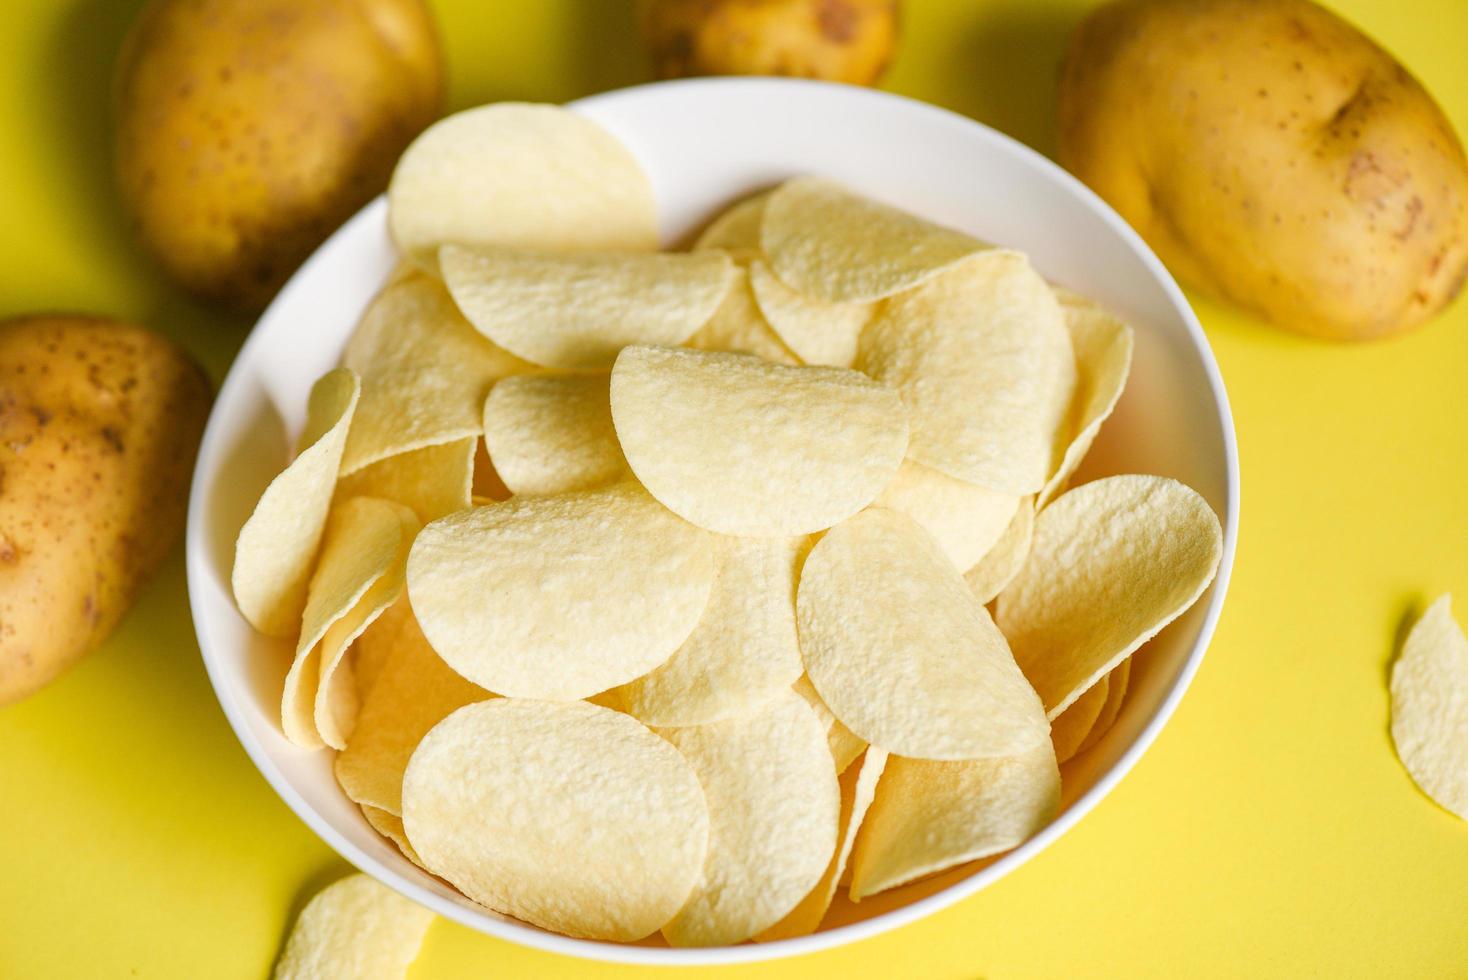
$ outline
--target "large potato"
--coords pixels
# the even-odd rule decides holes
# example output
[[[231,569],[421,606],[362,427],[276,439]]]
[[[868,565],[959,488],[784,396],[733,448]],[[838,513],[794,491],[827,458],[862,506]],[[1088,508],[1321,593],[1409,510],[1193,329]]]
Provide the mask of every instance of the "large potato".
[[[145,245],[182,284],[199,294],[245,306],[260,306],[325,236],[385,186],[401,150],[438,114],[443,75],[433,26],[421,0],[153,0],[141,15],[123,51],[117,85],[117,167],[121,190]]]
[[[1097,9],[1076,31],[1064,65],[1060,99],[1061,161],[1118,209],[1178,275],[1213,293],[1298,331],[1327,338],[1364,339],[1403,330],[1432,315],[1452,299],[1468,272],[1468,164],[1450,124],[1422,86],[1392,57],[1350,25],[1307,0],[1125,0]]]
[[[165,339],[140,327],[81,317],[39,317],[0,322],[0,705],[18,699],[42,686],[95,646],[108,634],[173,544],[183,524],[190,471],[210,401],[208,381],[195,363]]]

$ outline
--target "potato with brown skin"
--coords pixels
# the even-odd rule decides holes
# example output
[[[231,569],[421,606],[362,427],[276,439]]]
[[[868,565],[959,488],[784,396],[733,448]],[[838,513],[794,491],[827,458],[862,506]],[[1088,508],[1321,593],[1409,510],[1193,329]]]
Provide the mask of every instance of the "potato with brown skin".
[[[1468,274],[1468,163],[1450,124],[1424,88],[1394,59],[1354,27],[1308,0],[1123,0],[1097,9],[1076,29],[1064,64],[1060,97],[1060,158],[1065,165],[1111,203],[1144,237],[1174,273],[1204,290],[1299,332],[1330,339],[1366,339],[1400,332],[1428,318],[1450,302]]]
[[[711,75],[778,75],[821,79],[866,85],[876,83],[889,63],[897,40],[898,0],[649,0],[642,4],[642,26],[659,78]]]
[[[191,470],[211,398],[208,381],[198,365],[166,339],[141,327],[81,316],[41,316],[0,322],[0,704],[16,701],[42,686],[104,640],[176,541],[184,521]]]
[[[395,161],[413,137],[439,114],[444,77],[434,27],[422,0],[153,0],[138,19],[123,50],[116,85],[116,169],[121,190],[143,243],[181,284],[197,294],[247,308],[264,305],[286,278],[332,230],[385,187]]]

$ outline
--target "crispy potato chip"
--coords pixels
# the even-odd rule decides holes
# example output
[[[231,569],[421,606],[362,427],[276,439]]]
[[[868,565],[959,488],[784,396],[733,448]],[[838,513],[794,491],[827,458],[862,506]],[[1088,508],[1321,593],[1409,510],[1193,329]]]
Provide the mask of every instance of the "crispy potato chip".
[[[481,438],[477,447],[474,462],[474,472],[471,499],[471,506],[481,506],[491,502],[507,500],[512,494],[504,484],[489,457],[485,444]]]
[[[855,901],[954,866],[1007,851],[1033,836],[1057,814],[1060,798],[1060,776],[1051,743],[1045,740],[1021,754],[991,759],[941,762],[890,757],[859,833],[853,854],[850,898]]]
[[[510,696],[577,700],[638,678],[669,658],[694,629],[707,602],[715,572],[711,538],[664,508],[633,482],[605,489],[539,497],[521,497],[448,516],[425,527],[416,540],[408,562],[408,586],[413,607],[431,645],[453,669],[486,689]]]
[[[342,462],[341,473],[350,474],[372,463],[416,449],[479,435],[482,427],[482,406],[493,382],[503,377],[532,370],[532,366],[500,349],[480,335],[461,316],[440,282],[425,276],[412,273],[391,283],[374,299],[347,345],[342,363],[362,376],[362,394]]]
[[[851,370],[823,367],[787,367],[740,355],[651,347],[629,347],[618,357],[611,379],[611,405],[616,431],[633,472],[660,502],[695,525],[729,535],[784,537],[818,532],[850,516],[871,502],[891,480],[901,462],[908,441],[906,419],[897,393]]]
[[[734,281],[733,263],[724,252],[709,250],[692,253],[570,253],[483,246],[475,248],[446,245],[439,252],[445,285],[468,320],[494,343],[533,363],[553,368],[592,369],[610,367],[620,349],[632,343],[681,344],[714,315]]]
[[[713,317],[688,338],[686,345],[695,349],[747,354],[780,364],[795,365],[800,361],[779,338],[760,311],[749,283],[749,272],[744,266],[736,264],[734,275],[729,291]]]
[[[334,486],[361,388],[357,374],[340,369],[327,373],[314,384],[309,399],[306,425],[300,440],[298,456],[269,484],[237,538],[231,585],[240,612],[255,629],[270,636],[288,636],[300,626],[313,564],[325,528]]]
[[[811,682],[808,676],[803,674],[793,686],[793,690],[808,702],[826,730],[828,743],[837,774],[843,774],[857,758],[868,748],[867,744],[854,734],[830,711]]]
[[[564,375],[529,375],[507,378],[495,385],[485,403],[483,424],[487,449],[498,475],[512,493],[543,494],[598,488],[631,478],[611,420],[607,374]]]
[[[875,507],[830,530],[814,547],[801,572],[797,601],[799,638],[808,676],[831,711],[861,739],[894,753],[925,759],[972,759],[1017,754],[1046,739],[1048,729],[1040,702],[1015,663],[1003,636],[931,537],[911,517]]]
[[[958,570],[967,570],[989,553],[1004,534],[1020,504],[1020,498],[963,482],[909,459],[904,461],[893,480],[876,500],[874,505],[902,512],[915,520],[929,532]]]
[[[927,222],[906,212],[855,193],[831,180],[811,176],[792,178],[774,191],[766,204],[761,229],[761,244],[777,277],[802,294],[831,303],[867,303],[908,290],[986,246],[965,234]]]
[[[751,539],[724,537],[714,539],[718,568],[706,607],[692,633],[666,662],[621,689],[621,709],[650,725],[659,727],[702,725],[744,713],[789,691],[804,669],[797,638],[794,605],[798,568],[810,546],[807,537]]]
[[[830,303],[803,295],[780,280],[763,260],[756,259],[749,265],[749,280],[761,313],[778,337],[806,364],[851,367],[855,362],[862,329],[873,317],[874,305],[867,303]]]
[[[356,873],[337,881],[313,897],[301,912],[275,968],[274,980],[402,980],[416,957],[435,915],[364,874]]]
[[[412,615],[405,589],[397,600],[366,628],[353,644],[349,651],[352,662],[352,671],[357,683],[359,699],[365,702],[389,657],[398,642],[399,635]]]
[[[1082,745],[1097,721],[1108,699],[1109,685],[1107,676],[1103,676],[1082,694],[1054,720],[1051,726],[1051,739],[1058,763],[1063,763],[1078,754]]]
[[[1034,519],[1033,496],[1021,499],[1013,516],[999,539],[978,562],[964,573],[965,580],[978,600],[986,605],[1002,592],[1019,572],[1027,559],[1032,543]]]
[[[653,250],[658,244],[657,213],[650,183],[638,162],[616,138],[582,115],[555,106],[500,103],[459,112],[429,127],[402,153],[388,189],[390,232],[399,249],[430,269],[438,246],[443,243],[488,244],[568,250]]]
[[[1076,370],[1063,315],[1047,284],[1021,253],[993,250],[973,257],[918,288],[889,300],[863,334],[859,367],[900,391],[912,422],[909,457],[957,479],[1017,496],[1040,491],[1050,474],[1055,445],[1069,408]]]
[[[694,250],[714,249],[759,251],[760,245],[760,233],[765,207],[771,192],[762,191],[738,201],[714,219],[697,238],[693,246]]]
[[[400,817],[364,803],[360,807],[367,822],[381,835],[392,841],[409,861],[422,868],[422,863],[407,837]]]
[[[584,702],[554,702],[504,698],[463,707],[430,730],[412,756],[403,783],[403,818],[408,837],[427,868],[489,908],[573,937],[633,941],[655,932],[681,909],[701,877],[710,837],[710,816],[698,776],[681,752],[629,716]]]
[[[476,438],[470,437],[428,446],[382,459],[338,480],[336,494],[338,501],[354,496],[375,497],[394,501],[410,507],[423,523],[470,506]]]
[[[1126,658],[1107,675],[1107,694],[1106,701],[1090,731],[1075,754],[1084,754],[1097,744],[1114,723],[1119,714],[1128,689],[1132,658]]]
[[[673,946],[713,946],[741,942],[781,920],[819,883],[832,858],[837,841],[840,794],[821,725],[809,705],[788,689],[755,711],[710,725],[662,730],[662,734],[683,754],[696,772],[708,802],[710,836],[703,871],[686,904],[661,930]]]
[[[1410,632],[1393,667],[1391,678],[1391,733],[1399,757],[1416,785],[1440,806],[1462,819],[1468,819],[1468,639],[1452,616],[1450,596],[1445,594],[1435,601]]]
[[[1061,495],[1036,516],[1032,549],[1022,571],[999,596],[995,616],[1019,663],[1053,720],[1087,689],[1195,602],[1215,576],[1223,547],[1219,520],[1199,493],[1174,480],[1157,476],[1123,475],[1096,480]]]

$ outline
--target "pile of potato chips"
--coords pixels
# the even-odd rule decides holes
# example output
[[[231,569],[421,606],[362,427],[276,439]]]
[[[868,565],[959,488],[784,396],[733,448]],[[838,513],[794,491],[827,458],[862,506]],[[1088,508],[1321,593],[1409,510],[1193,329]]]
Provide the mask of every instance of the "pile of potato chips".
[[[1097,743],[1122,708],[1132,652],[1200,597],[1221,558],[1220,523],[1198,493],[1168,478],[1126,475],[1065,487],[1121,393],[1131,363],[1131,329],[1089,301],[1053,290],[1021,253],[991,247],[815,177],[797,177],[726,210],[687,252],[659,252],[653,194],[635,158],[590,120],[550,106],[498,105],[456,115],[430,129],[404,154],[389,189],[391,230],[407,261],[368,309],[336,369],[315,383],[299,454],[268,488],[239,538],[233,585],[242,614],[263,633],[299,638],[282,699],[282,730],[297,745],[338,749],[336,776],[368,820],[415,862],[490,909],[572,936],[634,942],[659,931],[674,946],[794,937],[818,929],[839,886],[854,900],[1017,846],[1056,814],[1061,762]]]

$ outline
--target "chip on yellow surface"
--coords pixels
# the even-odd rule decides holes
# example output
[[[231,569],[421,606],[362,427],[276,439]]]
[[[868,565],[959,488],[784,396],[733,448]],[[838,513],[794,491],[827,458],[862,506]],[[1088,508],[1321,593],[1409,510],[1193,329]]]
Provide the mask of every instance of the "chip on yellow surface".
[[[697,775],[680,751],[629,716],[584,702],[555,702],[502,698],[463,707],[430,730],[413,754],[403,780],[403,820],[408,837],[426,867],[481,904],[539,926],[580,938],[632,941],[654,933],[680,911],[702,874],[710,836],[709,810]]]
[[[744,265],[737,264],[729,291],[713,317],[686,340],[686,346],[696,349],[748,354],[781,364],[796,365],[800,361],[779,338],[760,311],[749,282],[749,271]]]
[[[356,873],[337,881],[313,897],[301,911],[274,971],[275,980],[404,980],[435,915],[364,874]]]
[[[714,315],[735,280],[733,263],[723,251],[712,250],[684,253],[597,252],[573,253],[486,246],[471,248],[446,244],[439,253],[445,283],[461,311],[477,329],[496,344],[530,362],[552,368],[593,369],[610,367],[621,348],[631,344],[681,344]]]
[[[401,817],[363,803],[360,807],[367,822],[381,835],[393,842],[407,859],[417,866],[422,867],[422,863],[406,836]]]
[[[831,712],[822,699],[807,675],[803,674],[793,686],[793,690],[808,702],[826,730],[828,744],[838,776],[845,773],[853,762],[868,748],[867,744],[854,734]]]
[[[1108,700],[1109,684],[1107,675],[1100,679],[1072,702],[1051,724],[1051,739],[1058,763],[1064,763],[1079,753],[1082,745],[1094,727]]]
[[[840,796],[823,729],[810,706],[788,689],[752,712],[708,725],[661,731],[692,765],[707,797],[710,820],[709,845],[702,872],[686,904],[661,930],[673,946],[725,945],[743,941],[781,920],[818,884],[836,849]]]
[[[594,122],[558,106],[499,103],[456,113],[428,128],[405,151],[393,173],[388,192],[390,231],[399,249],[429,268],[440,243],[479,243],[571,250],[606,249],[651,250],[658,246],[657,214],[650,183],[637,160],[618,140]]]
[[[1452,615],[1450,595],[1439,597],[1410,631],[1391,674],[1391,733],[1399,758],[1418,787],[1443,808],[1463,819],[1468,819],[1468,639]]]
[[[1123,705],[1128,688],[1132,660],[1128,657],[1115,667],[1107,676],[1107,694],[1106,701],[1090,731],[1075,754],[1085,753],[1097,744],[1115,722]]]
[[[834,714],[856,735],[871,744],[915,759],[971,759],[1016,754],[1047,740],[1048,728],[1040,702],[1016,665],[1004,638],[959,574],[920,525],[896,511],[872,507],[828,532],[815,546],[802,569],[796,604],[800,643],[809,679]]]
[[[715,248],[729,250],[741,249],[757,251],[760,247],[760,231],[770,191],[762,191],[738,201],[712,220],[700,234],[693,245],[694,250]]]
[[[991,602],[1017,575],[1027,559],[1032,542],[1034,518],[1033,496],[1021,499],[1014,514],[1000,537],[981,559],[964,573],[965,579],[978,600],[985,605]]]
[[[463,438],[390,456],[339,479],[336,490],[336,500],[342,500],[354,496],[378,497],[406,505],[425,523],[470,506],[476,438],[469,436]]]
[[[803,295],[780,280],[765,261],[756,258],[749,266],[750,283],[762,315],[782,341],[806,364],[851,367],[855,362],[862,329],[872,317],[875,308],[870,303],[831,303]]]
[[[929,532],[958,570],[965,571],[991,552],[1010,524],[1020,504],[1020,498],[957,480],[929,467],[909,459],[903,462],[895,477],[874,503],[879,506],[902,512],[915,520]]]
[[[567,374],[563,375],[525,375],[503,379],[494,386],[485,402],[483,424],[486,447],[497,473],[511,493],[548,494],[596,488],[629,479],[631,475],[616,437],[611,417],[607,374]]]
[[[414,543],[408,564],[409,597],[424,633],[440,656],[460,674],[491,691],[511,696],[569,700],[587,697],[638,678],[669,658],[692,632],[706,604],[716,572],[711,537],[666,510],[635,482],[603,489],[547,496],[520,497],[446,517],[425,527]]]
[[[335,482],[360,392],[359,378],[352,371],[339,369],[326,374],[314,384],[309,399],[306,426],[300,440],[298,455],[267,487],[237,538],[231,585],[240,612],[255,629],[270,636],[288,636],[299,627],[315,557],[326,524]]]
[[[1197,600],[1212,580],[1221,557],[1222,535],[1218,518],[1199,493],[1174,480],[1157,476],[1127,475],[1099,479],[1062,494],[1036,516],[1032,549],[1022,571],[997,599],[996,620],[1051,719]]]
[[[907,422],[898,394],[855,371],[825,367],[787,367],[740,355],[642,346],[625,348],[612,371],[611,406],[617,434],[632,470],[653,496],[691,523],[721,533],[748,536],[794,536],[822,530],[854,514],[875,499],[897,471],[907,444]]]

